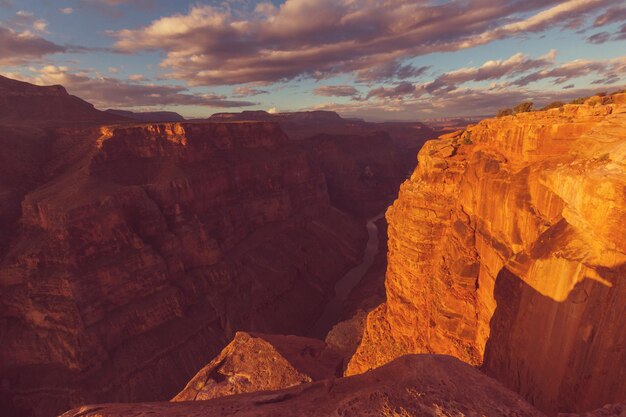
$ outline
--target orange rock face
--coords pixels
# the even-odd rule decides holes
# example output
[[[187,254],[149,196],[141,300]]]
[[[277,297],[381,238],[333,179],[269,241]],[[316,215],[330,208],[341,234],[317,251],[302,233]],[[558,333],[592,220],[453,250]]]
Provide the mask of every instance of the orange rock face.
[[[172,417],[195,416],[217,417],[230,416],[246,417],[277,416],[329,417],[342,416],[386,417],[399,416],[413,417],[434,416],[467,416],[546,417],[514,393],[470,366],[452,357],[436,355],[412,355],[398,359],[387,365],[368,373],[351,377],[310,383],[279,391],[253,393],[209,400],[172,403],[108,404],[86,406],[66,412],[62,417],[120,417],[125,416],[146,417]]]
[[[403,354],[425,352],[449,354],[475,365],[482,365],[484,370],[546,411],[584,411],[626,398],[626,335],[622,323],[626,311],[626,94],[603,99],[593,98],[584,105],[567,105],[563,108],[486,120],[465,130],[427,143],[418,155],[419,164],[412,177],[403,184],[398,198],[386,214],[389,224],[389,246],[386,285],[387,301],[369,314],[363,341],[346,370],[351,375],[382,365]]]
[[[316,321],[338,278],[360,260],[366,234],[361,225],[330,205],[324,175],[306,151],[292,144],[274,123],[186,123],[51,130],[42,152],[37,155],[41,172],[22,171],[19,175],[34,179],[27,189],[17,190],[8,204],[19,204],[10,216],[3,217],[3,225],[11,228],[0,253],[0,402],[4,415],[48,416],[86,402],[151,400],[171,397],[232,338],[236,330],[303,334]],[[18,177],[0,184],[11,190],[23,181]]]
[[[206,400],[224,396],[249,392],[276,390],[314,381],[337,377],[342,374],[343,356],[320,340],[302,337],[238,332],[233,340],[221,353],[199,372],[172,401]]]

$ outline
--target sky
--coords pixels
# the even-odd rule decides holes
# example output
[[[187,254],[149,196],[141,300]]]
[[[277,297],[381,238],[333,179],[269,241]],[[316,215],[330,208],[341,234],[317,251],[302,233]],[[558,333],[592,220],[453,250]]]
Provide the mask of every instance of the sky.
[[[564,101],[598,92],[622,89],[626,86],[626,2],[619,0],[295,0],[277,1],[225,0],[215,1],[131,0],[0,0],[0,71],[2,75],[42,85],[58,84],[101,109],[114,108],[141,111],[170,110],[188,117],[207,117],[213,113],[261,109],[272,112],[307,110],[333,110],[347,117],[359,117],[369,120],[419,120],[456,116],[484,116],[526,100],[540,106],[556,100]]]

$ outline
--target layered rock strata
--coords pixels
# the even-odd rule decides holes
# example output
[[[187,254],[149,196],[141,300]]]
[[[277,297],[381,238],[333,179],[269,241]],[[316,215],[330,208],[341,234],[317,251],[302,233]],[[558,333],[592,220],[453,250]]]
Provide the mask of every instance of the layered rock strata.
[[[351,375],[380,366],[405,353],[433,352],[449,354],[478,366],[547,412],[583,411],[626,399],[626,336],[622,321],[626,312],[626,94],[593,98],[582,105],[566,105],[562,108],[485,120],[464,130],[427,143],[418,154],[419,166],[402,186],[398,198],[386,214],[389,225],[389,248],[386,281],[387,301],[369,314],[363,340],[347,371]]]
[[[21,209],[5,223],[14,229],[0,256],[0,400],[7,415],[49,416],[78,404],[106,401],[137,401],[171,397],[232,338],[236,330],[302,334],[315,322],[339,277],[360,259],[366,236],[362,226],[330,205],[324,174],[304,150],[292,145],[279,127],[272,123],[192,124],[186,123],[107,127],[100,129],[57,129],[47,143],[34,189],[21,191]]]

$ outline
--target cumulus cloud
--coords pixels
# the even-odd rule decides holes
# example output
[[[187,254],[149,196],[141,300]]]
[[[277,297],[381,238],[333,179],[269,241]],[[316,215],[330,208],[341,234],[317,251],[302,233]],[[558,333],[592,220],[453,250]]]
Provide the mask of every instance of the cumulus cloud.
[[[82,98],[101,108],[112,107],[122,107],[126,108],[171,105],[194,105],[221,108],[248,107],[257,104],[252,102],[231,100],[224,96],[210,93],[202,94],[191,94],[186,87],[179,86],[129,82],[84,71],[74,72],[63,66],[48,65],[36,70],[33,76],[20,77],[26,81],[41,85],[60,84],[66,87],[69,92]]]
[[[289,0],[277,7],[265,2],[247,16],[241,16],[227,7],[195,4],[186,14],[176,14],[158,19],[144,27],[115,32],[117,50],[125,52],[148,50],[164,50],[166,55],[160,66],[169,70],[168,77],[185,80],[197,85],[237,84],[255,82],[275,82],[305,77],[320,79],[343,73],[353,73],[358,80],[399,80],[418,77],[426,71],[425,67],[416,68],[405,63],[406,59],[434,52],[445,52],[468,48],[505,38],[571,25],[572,21],[613,4],[612,0],[514,0],[499,2],[476,0],[443,3],[408,0]]]
[[[325,86],[318,87],[313,90],[313,94],[319,96],[325,96],[330,97],[334,96],[341,97],[355,97],[359,95],[359,91],[354,87],[350,85],[329,85]]]
[[[66,48],[44,39],[34,34],[30,31],[17,31],[1,26],[0,27],[0,66],[5,66],[20,65],[28,62],[32,60],[37,60],[48,54],[65,52]]]
[[[60,13],[68,15],[73,13],[74,9],[70,7],[66,7],[64,8],[60,8],[59,11]]]
[[[45,20],[36,17],[33,12],[24,10],[18,10],[15,15],[5,21],[5,25],[9,28],[16,30],[30,31],[33,30],[41,33],[45,33],[47,28],[48,24]]]

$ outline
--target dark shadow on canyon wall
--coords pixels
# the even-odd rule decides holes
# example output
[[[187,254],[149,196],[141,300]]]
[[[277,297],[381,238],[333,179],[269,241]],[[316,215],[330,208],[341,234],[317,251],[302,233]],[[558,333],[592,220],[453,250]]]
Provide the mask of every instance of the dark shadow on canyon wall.
[[[497,307],[490,323],[491,333],[486,346],[483,368],[485,372],[519,393],[539,408],[551,415],[561,412],[578,412],[592,410],[605,404],[623,401],[626,397],[626,332],[624,328],[626,317],[626,263],[614,268],[596,268],[597,274],[612,285],[608,286],[589,277],[575,285],[564,302],[558,302],[536,291],[508,269],[503,268],[498,275],[494,291]]]

